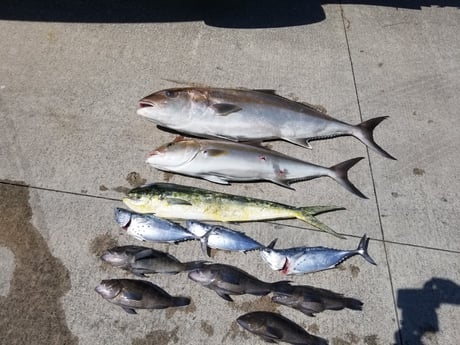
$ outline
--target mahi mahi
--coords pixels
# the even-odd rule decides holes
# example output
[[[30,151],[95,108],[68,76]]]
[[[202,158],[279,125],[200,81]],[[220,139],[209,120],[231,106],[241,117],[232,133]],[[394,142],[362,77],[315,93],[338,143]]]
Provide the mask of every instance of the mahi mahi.
[[[348,170],[363,158],[359,157],[345,161],[329,168],[317,165],[287,156],[281,153],[267,149],[261,146],[250,145],[226,141],[187,139],[178,136],[174,141],[160,147],[151,152],[146,162],[157,169],[203,178],[212,182],[222,184],[227,184],[231,181],[251,181],[266,180],[291,189],[290,184],[299,181],[308,180],[324,176],[331,177],[349,191],[362,198],[366,198],[348,179]]]
[[[175,88],[158,91],[140,100],[137,114],[145,117],[159,125],[181,132],[203,137],[222,138],[234,141],[259,141],[277,139],[282,139],[310,149],[310,140],[343,136],[354,136],[370,148],[387,158],[396,159],[374,142],[373,135],[374,128],[387,117],[372,118],[357,125],[352,125],[334,118],[330,116],[313,106],[291,100],[277,95],[274,90],[259,90],[197,87]]]
[[[343,237],[313,216],[325,212],[342,209],[335,206],[317,206],[297,207],[265,200],[217,192],[188,186],[166,183],[154,183],[132,189],[122,201],[135,212],[144,213],[151,213],[162,218],[187,220],[191,219],[205,221],[238,222],[296,218],[305,222],[318,229],[342,238]]]

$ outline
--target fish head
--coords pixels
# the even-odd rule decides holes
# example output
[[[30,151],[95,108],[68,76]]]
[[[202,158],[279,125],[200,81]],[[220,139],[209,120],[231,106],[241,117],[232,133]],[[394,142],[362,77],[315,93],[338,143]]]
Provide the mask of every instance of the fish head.
[[[132,210],[139,213],[154,213],[150,210],[155,207],[155,203],[160,203],[162,196],[162,192],[155,183],[135,188],[129,191],[126,197],[122,199],[123,203],[127,206]]]
[[[263,260],[274,270],[282,270],[285,266],[287,258],[285,255],[277,251],[277,250],[266,247],[260,251],[260,254]]]
[[[247,313],[237,318],[237,323],[242,327],[258,335],[262,335],[266,333],[266,323],[264,319],[259,317],[257,313]]]
[[[121,283],[118,280],[114,279],[112,280],[102,280],[100,284],[95,288],[95,291],[101,295],[104,299],[112,299],[118,295],[121,291],[122,287]]]
[[[131,218],[133,213],[127,210],[120,208],[116,208],[115,207],[114,212],[115,219],[119,226],[126,230],[129,226],[131,222]]]
[[[193,160],[200,150],[200,145],[197,140],[191,139],[186,139],[182,137],[177,137],[175,140],[157,148],[149,154],[146,163],[158,168],[179,167]]]
[[[104,253],[101,255],[101,259],[106,262],[109,263],[114,266],[118,267],[122,267],[128,264],[130,260],[130,258],[134,256],[135,252],[134,252],[125,246],[123,247],[115,247],[108,250]]]
[[[196,269],[189,272],[188,277],[192,280],[203,285],[208,285],[212,283],[216,278],[217,273],[210,269],[204,268],[200,269]]]
[[[158,124],[175,128],[183,126],[187,122],[192,120],[193,115],[198,115],[201,111],[205,111],[207,107],[207,101],[206,94],[198,89],[188,88],[172,88],[170,89],[161,90],[145,97],[139,101],[139,107],[136,113],[147,118]]]
[[[188,231],[198,238],[200,238],[204,236],[209,231],[214,227],[211,225],[192,220],[187,220],[186,223],[186,227]]]

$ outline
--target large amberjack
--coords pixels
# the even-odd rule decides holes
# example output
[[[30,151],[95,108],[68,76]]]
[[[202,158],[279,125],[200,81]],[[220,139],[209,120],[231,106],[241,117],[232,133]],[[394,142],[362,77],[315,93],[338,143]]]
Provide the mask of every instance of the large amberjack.
[[[309,105],[293,101],[278,95],[272,90],[258,90],[190,87],[161,90],[140,100],[138,114],[147,118],[159,125],[182,132],[204,137],[223,138],[234,141],[259,141],[275,139],[282,139],[310,149],[309,140],[335,137],[340,136],[354,136],[370,148],[390,159],[396,159],[375,143],[373,136],[373,131],[376,126],[387,117],[379,117],[367,120],[357,125],[352,125],[336,119]]]
[[[158,169],[203,178],[212,182],[223,184],[227,184],[231,181],[251,181],[266,180],[291,189],[290,184],[300,181],[308,180],[324,176],[331,177],[349,191],[362,198],[367,198],[348,180],[348,170],[363,158],[361,157],[348,160],[331,167],[325,167],[306,162],[260,146],[250,145],[226,141],[187,139],[178,136],[174,141],[157,148],[151,152],[146,162]]]

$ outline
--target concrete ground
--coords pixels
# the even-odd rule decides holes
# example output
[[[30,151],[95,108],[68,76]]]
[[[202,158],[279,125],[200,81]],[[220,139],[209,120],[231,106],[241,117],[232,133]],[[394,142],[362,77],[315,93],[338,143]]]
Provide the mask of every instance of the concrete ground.
[[[0,137],[0,324],[1,344],[143,344],[264,344],[262,340],[238,327],[235,318],[255,309],[278,311],[334,345],[413,345],[458,344],[460,337],[460,270],[459,211],[460,178],[458,120],[460,105],[460,5],[454,1],[405,1],[398,7],[391,1],[256,2],[234,1],[222,6],[200,2],[86,1],[2,2],[0,9],[0,111],[2,122]],[[193,302],[186,308],[146,311],[130,316],[120,308],[103,300],[93,289],[102,279],[132,277],[103,263],[98,256],[110,246],[141,243],[125,234],[113,220],[113,209],[127,190],[144,182],[167,181],[298,205],[335,204],[348,210],[320,215],[321,220],[348,237],[346,241],[306,228],[299,220],[233,225],[264,244],[279,237],[279,246],[325,246],[354,249],[364,232],[371,237],[369,252],[379,265],[373,266],[356,256],[336,269],[292,278],[296,284],[307,284],[333,290],[364,301],[363,311],[328,311],[311,318],[286,307],[272,304],[269,297],[236,296],[233,304],[187,279],[186,274],[153,276],[149,279],[173,294],[190,296]],[[293,156],[327,166],[358,156],[367,157],[351,170],[350,178],[370,199],[360,200],[328,178],[295,184],[296,192],[267,183],[222,185],[156,171],[143,163],[149,151],[174,137],[135,114],[138,99],[158,89],[178,86],[177,82],[206,84],[212,86],[275,89],[280,95],[323,106],[334,117],[354,124],[376,116],[391,116],[375,129],[376,141],[399,160],[393,162],[369,150],[352,136],[314,142],[312,151],[283,142],[273,142],[273,147]],[[213,261],[233,264],[269,282],[286,278],[270,270],[255,252],[246,254],[217,252]],[[176,245],[152,245],[184,261],[204,259],[197,241]]]

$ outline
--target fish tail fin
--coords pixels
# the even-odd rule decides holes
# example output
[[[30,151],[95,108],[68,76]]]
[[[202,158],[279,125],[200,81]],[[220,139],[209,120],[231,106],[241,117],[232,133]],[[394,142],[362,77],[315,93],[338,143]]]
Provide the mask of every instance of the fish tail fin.
[[[270,287],[271,292],[279,293],[284,294],[288,294],[292,293],[293,289],[292,285],[290,285],[291,281],[285,280],[281,281],[279,281],[277,282],[271,283],[271,289]]]
[[[370,238],[367,237],[366,234],[364,234],[359,243],[357,250],[356,250],[365,260],[374,265],[377,265],[375,261],[372,259],[368,253],[368,246]]]
[[[337,237],[344,239],[345,237],[339,234],[325,224],[318,220],[315,216],[321,213],[333,211],[338,210],[344,210],[344,208],[335,206],[312,206],[310,207],[305,207],[299,208],[299,213],[297,216],[298,219],[302,220],[307,223],[320,230],[331,234]]]
[[[363,302],[357,299],[353,298],[344,298],[343,301],[344,307],[353,310],[362,310]]]
[[[391,159],[396,160],[396,158],[392,156],[380,147],[374,140],[373,135],[373,131],[377,125],[389,116],[379,117],[370,119],[359,124],[353,127],[356,129],[352,134],[367,146],[380,154],[385,157]]]
[[[364,199],[369,199],[355,186],[354,186],[348,178],[348,172],[350,168],[351,168],[365,157],[358,157],[340,163],[329,168],[330,174],[329,176],[332,178],[346,189],[352,193]]]
[[[183,263],[184,265],[184,271],[189,271],[197,269],[201,269],[205,267],[209,262],[210,261],[192,261]]]
[[[173,303],[176,307],[189,305],[191,301],[190,298],[186,297],[174,297],[173,299]]]

